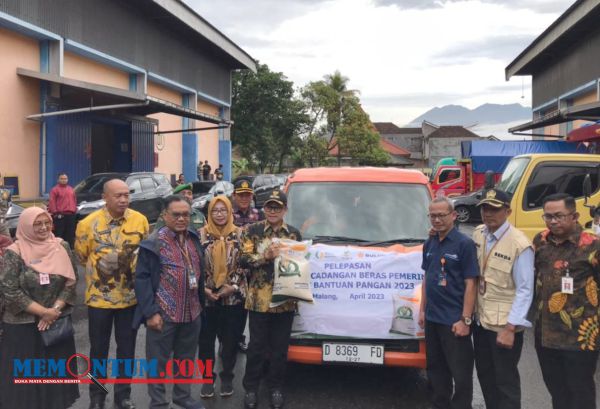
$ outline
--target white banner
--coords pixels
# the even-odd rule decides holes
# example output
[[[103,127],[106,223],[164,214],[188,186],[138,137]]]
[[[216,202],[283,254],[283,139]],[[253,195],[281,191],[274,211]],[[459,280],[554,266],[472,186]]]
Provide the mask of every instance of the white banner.
[[[315,304],[299,303],[299,313],[294,322],[294,332],[339,336],[385,339],[423,336],[422,330],[418,327],[421,287],[424,273],[421,268],[422,254],[420,250],[405,253],[401,253],[345,246],[334,246],[318,244],[310,247],[311,285]]]

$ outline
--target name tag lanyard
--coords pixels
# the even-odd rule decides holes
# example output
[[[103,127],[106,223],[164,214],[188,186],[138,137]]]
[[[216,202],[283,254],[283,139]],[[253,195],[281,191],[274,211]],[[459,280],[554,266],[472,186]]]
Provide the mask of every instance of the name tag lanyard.
[[[438,278],[438,285],[443,287],[447,286],[447,274],[445,270],[445,265],[446,261],[444,257],[443,256],[440,260],[441,267],[440,274]]]
[[[566,275],[561,278],[561,292],[565,294],[573,294],[573,277],[570,276],[570,271],[568,266],[568,262],[565,261],[566,266],[565,270],[565,274]]]
[[[497,239],[492,246],[488,252],[486,248],[487,246],[487,238],[485,238],[483,246],[484,256],[481,272],[481,276],[479,279],[479,292],[482,296],[486,291],[486,283],[484,277],[485,272],[490,257],[493,251],[496,246],[504,236],[510,229],[509,226]]]
[[[184,240],[183,246],[177,238],[177,243],[182,255],[183,255],[186,265],[185,271],[187,280],[188,280],[189,288],[193,290],[197,289],[198,285],[194,269],[193,268],[193,264],[189,252],[187,245],[187,239]]]

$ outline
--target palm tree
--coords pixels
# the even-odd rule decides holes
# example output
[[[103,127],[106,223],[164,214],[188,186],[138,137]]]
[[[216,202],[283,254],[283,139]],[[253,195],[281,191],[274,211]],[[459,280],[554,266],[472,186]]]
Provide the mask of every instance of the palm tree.
[[[333,91],[334,97],[334,101],[327,111],[327,126],[330,133],[329,140],[329,150],[333,149],[339,142],[335,138],[337,130],[341,123],[343,122],[344,106],[347,101],[356,100],[358,92],[357,90],[350,90],[346,87],[350,79],[342,75],[340,71],[336,70],[333,74],[328,74],[324,76],[324,83]],[[338,145],[338,165],[341,164],[341,156],[342,152]]]

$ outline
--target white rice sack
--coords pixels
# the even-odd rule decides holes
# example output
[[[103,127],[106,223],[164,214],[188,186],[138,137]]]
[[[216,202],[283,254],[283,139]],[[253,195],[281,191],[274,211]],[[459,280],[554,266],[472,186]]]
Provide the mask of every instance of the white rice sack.
[[[275,259],[274,266],[274,281],[272,294],[271,307],[275,307],[289,300],[303,301],[311,303],[313,302],[312,292],[310,282],[310,265],[308,259],[309,255],[308,251],[311,241],[300,242],[287,239],[277,239],[280,246],[280,255]]]
[[[393,333],[414,336],[424,336],[424,331],[418,326],[418,320],[420,309],[420,301],[421,286],[418,286],[414,293],[414,297],[405,296],[398,294],[393,294],[393,311],[392,322],[390,332]]]

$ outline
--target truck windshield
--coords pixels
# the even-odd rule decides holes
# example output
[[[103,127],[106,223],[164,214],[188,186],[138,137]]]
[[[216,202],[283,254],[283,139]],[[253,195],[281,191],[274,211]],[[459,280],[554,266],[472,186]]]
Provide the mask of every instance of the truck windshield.
[[[356,240],[377,242],[410,239],[416,241],[427,240],[430,224],[427,216],[430,194],[425,185],[409,184],[347,182],[315,182],[313,183],[294,183],[290,185],[288,196],[288,211],[285,219],[287,223],[301,230],[303,238],[311,239],[317,236],[335,236]]]
[[[501,179],[498,183],[496,187],[512,195],[515,191],[528,165],[531,158],[523,157],[521,158],[515,158],[510,161],[503,173]]]

